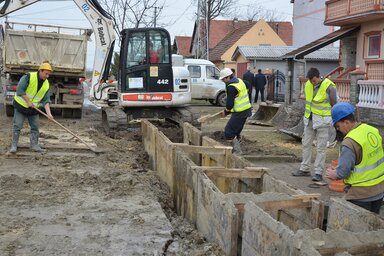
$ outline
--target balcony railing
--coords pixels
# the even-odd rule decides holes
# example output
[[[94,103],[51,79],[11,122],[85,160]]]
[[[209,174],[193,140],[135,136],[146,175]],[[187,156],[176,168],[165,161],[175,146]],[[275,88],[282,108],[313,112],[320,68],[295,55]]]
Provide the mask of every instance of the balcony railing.
[[[328,0],[326,3],[326,13],[325,24],[330,25],[338,25],[332,23],[337,23],[342,20],[353,19],[366,19],[366,14],[372,14],[372,12],[376,12],[383,13],[384,11],[384,0]]]
[[[357,106],[361,107],[372,108],[380,109],[384,109],[384,80],[359,80],[358,83],[360,87],[359,97],[359,101],[357,105]]]
[[[338,101],[347,102],[351,101],[350,100],[350,93],[351,81],[348,79],[332,79],[332,80],[336,85],[337,93],[338,97]],[[301,77],[299,78],[300,84],[300,94],[299,98],[301,99],[305,99],[304,96],[304,90],[305,84],[308,79],[303,77]]]

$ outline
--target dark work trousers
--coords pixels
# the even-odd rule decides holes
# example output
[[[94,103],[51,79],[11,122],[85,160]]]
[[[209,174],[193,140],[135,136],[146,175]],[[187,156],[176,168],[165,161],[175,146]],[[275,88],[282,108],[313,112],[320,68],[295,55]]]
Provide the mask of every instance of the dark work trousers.
[[[364,202],[357,200],[347,200],[350,202],[365,209],[374,213],[375,213],[379,214],[382,201],[383,201],[383,198],[380,199],[375,201],[368,202]]]
[[[258,95],[260,91],[261,97],[261,101],[263,102],[265,101],[264,96],[264,87],[262,88],[258,88],[256,87],[255,101],[253,102],[257,103],[258,99]]]

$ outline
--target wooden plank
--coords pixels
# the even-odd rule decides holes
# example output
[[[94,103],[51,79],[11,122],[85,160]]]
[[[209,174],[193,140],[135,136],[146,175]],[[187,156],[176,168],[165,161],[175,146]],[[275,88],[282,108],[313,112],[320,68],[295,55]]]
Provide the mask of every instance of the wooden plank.
[[[257,205],[264,210],[277,210],[288,209],[307,208],[311,208],[313,204],[309,201],[305,201],[302,199],[288,199],[286,200],[278,200],[259,202],[253,202]],[[244,211],[244,203],[238,203],[240,204],[235,204],[235,205],[239,211],[239,212],[243,213]]]
[[[217,177],[236,178],[260,178],[263,176],[264,172],[263,170],[259,170],[253,171],[241,169],[212,169],[210,170],[204,170],[207,176],[212,177]]]
[[[220,154],[224,154],[225,150],[230,149],[232,149],[232,147],[220,146],[200,146],[190,145],[183,143],[174,143],[172,144],[181,148],[188,153],[211,154],[209,155]]]
[[[338,253],[347,252],[353,255],[365,256],[378,255],[384,255],[384,251],[383,244],[370,244],[368,245],[351,245],[347,247],[341,248],[316,248],[316,249],[321,255],[326,256],[330,255],[328,256],[334,255]]]
[[[299,199],[310,200],[314,199],[318,199],[322,196],[321,195],[320,193],[313,193],[311,194],[300,194],[292,195],[292,197]]]

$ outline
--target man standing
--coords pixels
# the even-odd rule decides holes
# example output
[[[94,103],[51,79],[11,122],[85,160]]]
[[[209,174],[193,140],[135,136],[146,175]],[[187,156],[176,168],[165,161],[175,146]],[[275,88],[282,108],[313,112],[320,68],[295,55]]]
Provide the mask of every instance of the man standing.
[[[331,111],[331,107],[336,104],[337,98],[336,86],[330,79],[321,79],[320,76],[319,70],[315,68],[310,68],[307,74],[308,81],[306,82],[304,91],[306,102],[304,116],[304,132],[302,142],[303,146],[302,159],[300,169],[293,172],[292,176],[310,176],[310,172],[312,152],[312,146],[315,136],[317,141],[316,146],[316,157],[314,165],[314,176],[312,176],[312,181],[323,181],[323,172],[325,168],[326,149],[328,138],[328,132],[332,122]]]
[[[248,91],[249,99],[250,103],[252,103],[252,88],[255,87],[255,78],[254,74],[250,71],[250,67],[248,67],[247,71],[243,76],[243,80],[247,87]]]
[[[356,205],[364,208],[372,212],[379,214],[384,195],[384,156],[382,144],[382,137],[377,129],[369,125],[357,122],[354,115],[355,109],[350,103],[341,102],[332,107],[332,114],[333,124],[337,130],[345,136],[342,142],[340,155],[338,161],[338,165],[336,169],[331,170],[327,170],[327,177],[331,179],[343,179],[346,186],[347,193],[345,199]]]
[[[265,75],[263,74],[262,73],[261,69],[258,69],[258,72],[255,77],[255,84],[256,92],[255,99],[254,103],[257,103],[258,99],[258,95],[260,91],[261,97],[261,101],[264,102],[265,102],[264,96],[264,92],[265,86],[267,82]]]
[[[249,100],[248,93],[246,86],[242,80],[235,77],[232,72],[230,68],[225,68],[220,71],[220,78],[226,85],[226,95],[227,93],[226,107],[221,115],[224,117],[229,114],[232,114],[226,126],[224,131],[225,139],[232,142],[233,150],[233,154],[241,154],[242,152],[240,146],[240,134],[243,128],[247,118],[252,115],[251,109],[251,105]]]
[[[13,103],[14,111],[12,141],[10,153],[14,153],[16,152],[21,129],[22,129],[25,118],[27,118],[30,126],[30,135],[31,151],[41,152],[45,151],[38,145],[39,133],[39,113],[34,109],[44,105],[46,113],[52,120],[53,118],[50,109],[49,103],[50,101],[48,92],[49,88],[49,83],[47,79],[52,71],[52,66],[47,62],[45,62],[40,65],[38,72],[31,72],[22,76],[18,84]]]

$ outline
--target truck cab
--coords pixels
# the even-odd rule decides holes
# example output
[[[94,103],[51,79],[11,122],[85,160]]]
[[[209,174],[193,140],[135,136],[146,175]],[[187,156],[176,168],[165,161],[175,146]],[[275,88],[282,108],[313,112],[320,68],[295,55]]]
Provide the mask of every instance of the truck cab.
[[[211,104],[221,106],[225,106],[226,102],[225,83],[219,79],[219,75],[220,71],[213,63],[207,60],[201,59],[184,59],[184,66],[189,70],[191,79],[191,84],[192,98],[202,100],[208,100]]]

